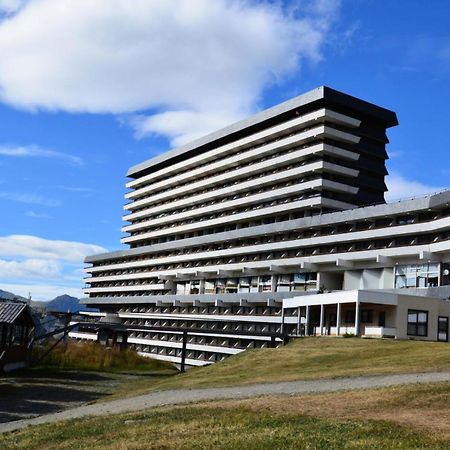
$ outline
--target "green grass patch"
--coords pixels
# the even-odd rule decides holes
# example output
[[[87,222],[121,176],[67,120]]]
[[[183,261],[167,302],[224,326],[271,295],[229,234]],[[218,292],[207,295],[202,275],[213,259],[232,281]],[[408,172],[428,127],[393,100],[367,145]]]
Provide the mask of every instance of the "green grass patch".
[[[221,449],[313,449],[317,450],[342,449],[447,449],[450,443],[447,439],[412,430],[407,427],[383,421],[369,420],[338,420],[308,417],[300,415],[284,416],[252,411],[241,408],[228,409],[209,407],[161,408],[144,413],[82,419],[30,428],[17,432],[0,435],[0,449],[7,449],[125,449]]]
[[[72,370],[116,372],[166,372],[169,374],[177,373],[173,365],[167,362],[141,356],[135,351],[131,349],[127,349],[120,351],[114,348],[107,348],[95,342],[81,342],[70,341],[58,344],[39,364],[38,369],[44,370],[48,368],[57,369]],[[33,351],[33,356],[36,361],[47,351],[48,346],[36,346]]]
[[[225,386],[284,381],[302,380],[350,376],[439,371],[450,370],[450,346],[445,343],[400,340],[323,338],[315,337],[294,340],[286,346],[274,349],[249,350],[210,366],[190,369],[187,373],[156,382],[151,389],[187,388]]]

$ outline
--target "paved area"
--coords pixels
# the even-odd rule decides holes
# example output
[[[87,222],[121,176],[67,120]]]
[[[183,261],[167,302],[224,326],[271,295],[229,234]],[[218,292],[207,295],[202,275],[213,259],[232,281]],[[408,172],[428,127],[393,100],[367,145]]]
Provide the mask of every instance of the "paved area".
[[[21,420],[0,424],[0,432],[16,430],[28,426],[88,416],[103,415],[137,411],[159,406],[180,404],[208,400],[245,398],[266,395],[280,395],[329,392],[346,390],[375,388],[406,384],[450,381],[450,372],[432,372],[434,373],[402,374],[383,376],[371,376],[305,381],[270,383],[236,387],[199,389],[190,389],[161,391],[112,401],[86,405],[29,419]]]

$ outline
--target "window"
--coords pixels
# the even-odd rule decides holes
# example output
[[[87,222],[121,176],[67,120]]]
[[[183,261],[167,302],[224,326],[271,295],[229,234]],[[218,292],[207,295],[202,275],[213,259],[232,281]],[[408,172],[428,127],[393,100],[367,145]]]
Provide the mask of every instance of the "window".
[[[310,273],[301,273],[293,275],[293,284],[291,290],[296,291],[313,290],[317,290],[317,273],[312,272]]]
[[[216,280],[216,294],[224,294],[225,292],[225,279],[220,279]]]
[[[444,285],[450,285],[450,263],[444,263],[442,266],[442,280],[441,284]]]
[[[251,277],[250,291],[251,293],[255,293],[258,292],[258,277]]]
[[[238,289],[238,279],[236,278],[226,279],[226,293],[237,293]]]
[[[291,275],[280,275],[278,277],[277,292],[289,292],[291,288]]]
[[[184,282],[178,282],[176,285],[176,294],[179,295],[184,295],[188,293],[187,291],[186,293],[186,283]]]
[[[200,281],[198,280],[192,280],[190,284],[190,289],[189,293],[192,294],[199,294],[200,292]]]
[[[214,294],[215,292],[215,285],[214,280],[206,280],[204,290],[205,290],[205,294]]]
[[[355,310],[348,310],[346,311],[345,312],[345,323],[355,323]]]
[[[428,332],[428,311],[412,310],[408,310],[408,314],[407,319],[408,317],[407,330],[407,335],[412,336],[427,336]]]
[[[439,264],[431,263],[419,264],[397,266],[395,272],[395,288],[414,288],[437,287],[438,285]]]
[[[249,293],[250,291],[250,278],[246,277],[244,278],[240,278],[239,281],[239,293]]]
[[[373,310],[362,310],[361,315],[361,323],[372,323],[373,321]]]
[[[259,280],[259,291],[262,292],[268,292],[272,291],[272,280],[271,276],[261,276]]]

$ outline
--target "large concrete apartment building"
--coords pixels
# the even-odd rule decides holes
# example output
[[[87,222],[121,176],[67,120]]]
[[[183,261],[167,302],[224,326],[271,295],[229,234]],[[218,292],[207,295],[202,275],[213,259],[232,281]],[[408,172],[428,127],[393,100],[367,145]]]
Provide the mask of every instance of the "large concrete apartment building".
[[[396,113],[326,87],[320,87],[195,141],[132,167],[127,174],[124,237],[128,249],[87,257],[86,297],[82,302],[101,311],[85,314],[97,322],[70,333],[78,339],[121,340],[146,355],[178,363],[184,347],[187,365],[206,365],[247,349],[280,344],[285,335],[357,334],[370,336],[448,340],[450,306],[450,191],[414,199],[385,204],[385,190],[387,129],[397,125]],[[187,329],[187,341],[182,338]]]

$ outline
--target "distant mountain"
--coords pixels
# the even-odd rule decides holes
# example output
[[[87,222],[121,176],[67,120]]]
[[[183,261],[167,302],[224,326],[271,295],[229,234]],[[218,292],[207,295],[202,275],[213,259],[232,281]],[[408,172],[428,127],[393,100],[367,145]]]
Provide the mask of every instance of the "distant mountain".
[[[83,305],[79,303],[79,299],[68,295],[61,295],[50,301],[46,303],[46,307],[47,311],[58,312],[72,312],[87,311],[92,310]]]
[[[31,301],[30,305],[38,311],[67,312],[76,313],[80,311],[97,311],[94,309],[88,308],[84,305],[80,304],[80,300],[78,298],[67,295],[61,295],[48,302],[42,301]],[[0,289],[0,302],[7,301],[11,301],[28,302],[28,299],[19,295],[6,291]]]
[[[10,292],[6,291],[0,289],[0,302],[5,301],[16,301],[25,302],[28,300],[27,299],[21,296],[14,294]]]

